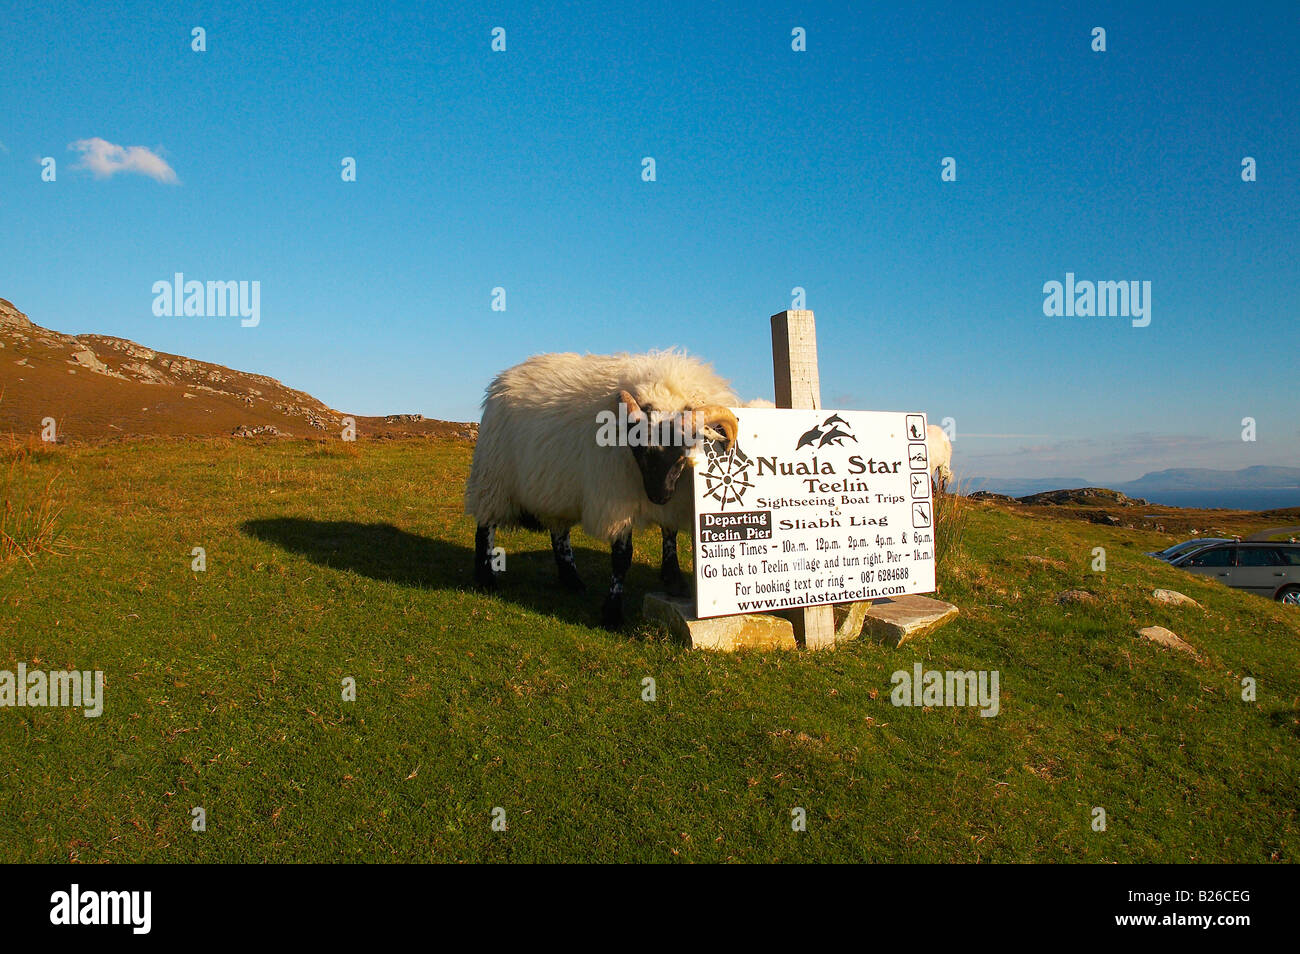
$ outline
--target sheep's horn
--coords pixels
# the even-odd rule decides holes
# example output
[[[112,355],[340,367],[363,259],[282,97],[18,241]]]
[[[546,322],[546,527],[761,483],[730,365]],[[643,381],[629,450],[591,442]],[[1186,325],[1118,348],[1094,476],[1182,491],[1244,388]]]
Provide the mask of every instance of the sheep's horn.
[[[737,440],[739,427],[737,418],[731,410],[722,406],[706,406],[696,409],[693,413],[693,425],[697,435],[706,429],[718,431],[724,434],[728,448]]]
[[[629,417],[634,416],[641,413],[641,407],[632,395],[627,390],[619,390],[619,400],[627,409]]]

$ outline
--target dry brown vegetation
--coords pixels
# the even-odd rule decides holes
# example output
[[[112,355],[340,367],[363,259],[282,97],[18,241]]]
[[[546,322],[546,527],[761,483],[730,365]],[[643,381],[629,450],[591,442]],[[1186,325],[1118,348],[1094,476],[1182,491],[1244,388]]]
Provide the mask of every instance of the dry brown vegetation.
[[[32,437],[20,438],[10,436],[3,445],[2,453],[4,476],[0,491],[0,564],[21,558],[29,563],[39,554],[63,552],[61,524],[64,505],[58,486],[59,474],[57,470],[47,475],[37,475],[32,472],[34,463],[54,457],[58,450]]]

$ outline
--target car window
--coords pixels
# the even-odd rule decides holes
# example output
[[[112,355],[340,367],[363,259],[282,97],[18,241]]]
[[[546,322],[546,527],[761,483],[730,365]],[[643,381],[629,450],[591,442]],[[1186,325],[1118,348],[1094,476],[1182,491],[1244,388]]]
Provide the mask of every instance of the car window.
[[[1286,563],[1292,566],[1300,566],[1300,547],[1289,547],[1279,551],[1280,555],[1285,559]]]
[[[1210,545],[1210,542],[1199,540],[1194,541],[1189,541],[1174,545],[1164,552],[1171,558],[1186,554],[1202,547]]]
[[[1244,567],[1284,566],[1282,554],[1276,549],[1265,547],[1244,547],[1239,550],[1238,565]]]
[[[1207,567],[1230,567],[1234,565],[1235,547],[1214,547],[1209,549],[1195,553],[1186,560],[1182,565],[1186,566]]]

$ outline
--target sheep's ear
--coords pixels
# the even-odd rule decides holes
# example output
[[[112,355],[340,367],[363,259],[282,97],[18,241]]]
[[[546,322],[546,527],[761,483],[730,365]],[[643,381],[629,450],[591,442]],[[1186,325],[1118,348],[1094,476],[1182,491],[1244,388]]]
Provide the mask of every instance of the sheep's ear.
[[[620,390],[619,395],[620,402],[626,409],[627,417],[630,421],[642,414],[642,409],[630,393],[625,390]]]

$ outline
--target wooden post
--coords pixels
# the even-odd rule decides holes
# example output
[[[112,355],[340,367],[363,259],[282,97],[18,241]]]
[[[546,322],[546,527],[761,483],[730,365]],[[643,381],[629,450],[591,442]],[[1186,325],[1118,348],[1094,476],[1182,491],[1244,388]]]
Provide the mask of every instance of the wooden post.
[[[817,409],[821,407],[814,314],[811,310],[788,310],[771,316],[772,347],[776,404],[778,408]],[[827,604],[794,611],[792,615],[795,637],[809,649],[833,647],[835,640],[834,610],[832,605]]]

